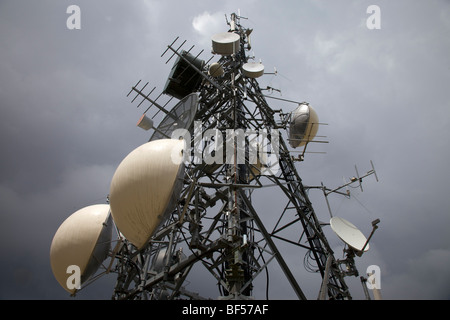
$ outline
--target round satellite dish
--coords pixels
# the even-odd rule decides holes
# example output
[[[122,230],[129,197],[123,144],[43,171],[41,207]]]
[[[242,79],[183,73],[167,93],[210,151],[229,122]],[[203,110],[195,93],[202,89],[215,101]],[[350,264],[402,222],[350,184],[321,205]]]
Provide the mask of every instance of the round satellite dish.
[[[336,233],[339,238],[351,247],[357,251],[362,251],[363,247],[365,252],[369,250],[369,243],[364,247],[367,241],[366,237],[363,234],[357,227],[350,222],[342,218],[338,217],[333,217],[330,221],[331,229]]]
[[[208,71],[210,76],[215,77],[219,77],[223,75],[224,74],[224,70],[221,64],[220,64],[216,62],[212,64],[211,64]]]
[[[257,78],[263,75],[264,73],[264,65],[260,63],[254,62],[248,62],[250,63],[245,63],[242,68],[245,76],[251,78]]]
[[[171,138],[172,133],[177,129],[189,129],[192,124],[194,120],[195,115],[197,111],[198,99],[198,95],[195,93],[193,93],[188,95],[181,100],[174,106],[170,112],[160,123],[155,131],[151,137],[149,141],[160,139],[164,139]]]
[[[112,221],[109,211],[109,205],[103,204],[99,204],[83,208],[70,215],[60,226],[55,234],[51,244],[50,255],[51,268],[56,279],[65,290],[72,294],[76,292],[77,288],[70,288],[74,285],[69,278],[73,274],[67,270],[71,266],[77,266],[80,270],[80,285],[87,281],[98,269],[101,264],[107,257],[112,236]]]
[[[225,56],[234,54],[239,51],[240,43],[240,37],[237,33],[226,32],[222,33],[215,34],[212,38],[212,51],[217,54],[223,55]]]
[[[112,216],[117,227],[124,236],[139,249],[145,246],[151,236],[166,219],[174,209],[183,185],[184,169],[183,155],[184,141],[172,139],[160,139],[141,145],[125,157],[116,170],[111,181],[109,196]]]
[[[289,141],[290,145],[294,148],[305,145],[307,143],[313,140],[316,135],[318,130],[319,122],[317,114],[313,108],[307,104],[303,103],[298,106],[291,114],[291,121],[289,125]]]

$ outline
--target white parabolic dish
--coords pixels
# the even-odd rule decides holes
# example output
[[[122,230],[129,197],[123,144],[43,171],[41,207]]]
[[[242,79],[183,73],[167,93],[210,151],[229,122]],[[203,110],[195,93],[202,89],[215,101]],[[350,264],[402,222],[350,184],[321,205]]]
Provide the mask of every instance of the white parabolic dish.
[[[263,75],[264,73],[264,65],[260,63],[256,62],[247,62],[249,63],[245,63],[242,68],[243,70],[244,75],[250,78],[257,78]]]
[[[60,226],[55,234],[51,244],[50,255],[51,268],[56,279],[65,290],[72,294],[76,291],[76,289],[67,287],[67,280],[70,275],[67,271],[68,267],[72,265],[77,265],[80,269],[81,283],[82,285],[89,277],[95,273],[100,265],[106,258],[109,250],[112,233],[112,225],[109,214],[109,205],[105,204],[97,204],[80,209],[68,217]]]
[[[165,220],[174,208],[183,184],[184,166],[182,159],[184,140],[160,139],[142,145],[133,150],[120,164],[115,172],[110,185],[110,203],[112,216],[117,227],[124,236],[139,249],[145,245],[153,233]]]
[[[354,225],[350,222],[342,218],[338,217],[333,217],[330,221],[331,228],[337,235],[340,239],[346,243],[351,247],[358,251],[362,251],[363,248],[366,243],[367,239],[359,229]],[[369,250],[369,245],[368,243],[364,249],[364,253]]]
[[[240,37],[238,34],[230,32],[226,32],[224,33],[220,33],[213,35],[212,40],[212,49],[214,53],[226,56],[227,55],[231,55],[239,52],[240,41]]]

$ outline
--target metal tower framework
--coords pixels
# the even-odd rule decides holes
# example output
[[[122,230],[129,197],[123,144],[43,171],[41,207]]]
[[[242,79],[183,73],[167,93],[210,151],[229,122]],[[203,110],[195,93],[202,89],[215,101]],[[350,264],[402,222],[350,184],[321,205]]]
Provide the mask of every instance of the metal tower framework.
[[[183,188],[175,209],[171,215],[152,237],[144,248],[139,251],[122,236],[111,253],[111,263],[107,270],[118,274],[112,299],[196,299],[209,298],[188,290],[185,282],[194,265],[201,264],[217,281],[218,295],[211,298],[229,299],[251,299],[255,278],[267,271],[268,265],[276,261],[299,299],[307,299],[301,288],[301,280],[297,278],[276,243],[284,242],[296,249],[299,257],[303,255],[323,279],[317,286],[319,299],[351,299],[344,277],[312,206],[280,129],[285,131],[289,116],[270,107],[256,79],[243,76],[242,66],[251,59],[245,54],[250,48],[249,35],[251,31],[240,24],[241,17],[232,13],[229,32],[240,34],[240,50],[229,56],[221,56],[218,62],[224,69],[223,76],[214,77],[209,74],[206,65],[195,64],[181,48],[185,44],[178,45],[176,40],[168,46],[163,55],[170,54],[185,62],[195,76],[182,81],[186,82],[199,78],[200,82],[195,91],[198,96],[198,106],[193,123],[189,127],[188,149]],[[265,212],[254,207],[253,194],[270,183],[283,192],[284,199],[274,199],[279,205],[279,212]],[[147,94],[136,86],[131,89],[144,102],[149,102],[160,111],[170,114],[157,100],[151,98],[151,92]],[[276,156],[276,161],[267,166],[260,152],[257,161],[251,157],[255,145],[271,157]],[[222,162],[207,163],[205,156],[215,157],[219,151],[223,151]],[[264,216],[278,217],[273,227],[269,231]],[[164,127],[156,130],[164,137]]]

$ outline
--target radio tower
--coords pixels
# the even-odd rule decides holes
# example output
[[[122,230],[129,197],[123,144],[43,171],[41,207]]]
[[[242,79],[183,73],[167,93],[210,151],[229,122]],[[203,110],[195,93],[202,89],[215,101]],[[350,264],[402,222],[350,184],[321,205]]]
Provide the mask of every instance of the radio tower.
[[[212,57],[206,62],[200,58],[203,50],[196,55],[192,53],[194,46],[184,51],[185,43],[176,38],[162,54],[168,62],[176,58],[162,94],[152,99],[154,89],[145,91],[148,83],[140,87],[140,81],[129,90],[140,100],[139,106],[149,104],[138,123],[144,130],[155,129],[149,141],[142,148],[158,145],[144,163],[158,162],[155,168],[165,168],[165,161],[153,155],[163,146],[173,151],[179,141],[184,144],[181,164],[173,169],[175,179],[168,189],[170,195],[159,211],[155,209],[163,197],[153,195],[163,189],[168,178],[159,183],[145,178],[143,183],[151,184],[149,195],[143,201],[143,215],[154,216],[154,226],[142,233],[141,228],[148,223],[130,213],[121,213],[140,204],[135,198],[146,186],[123,183],[131,171],[119,168],[113,178],[109,197],[111,212],[103,228],[115,223],[119,237],[114,247],[107,252],[110,262],[104,265],[105,273],[118,273],[112,299],[252,299],[255,279],[268,271],[269,264],[277,262],[298,299],[307,299],[293,270],[299,269],[299,265],[289,266],[275,241],[287,243],[295,249],[298,257],[304,256],[309,268],[320,274],[322,279],[317,287],[318,299],[352,299],[343,277],[350,273],[341,269],[343,263],[352,270],[355,250],[350,253],[345,261],[336,260],[300,178],[282,132],[289,130],[287,140],[290,147],[303,147],[302,160],[308,143],[312,142],[319,125],[315,111],[305,102],[300,103],[294,112],[286,113],[271,108],[257,81],[264,73],[264,66],[248,55],[251,48],[250,36],[253,31],[240,25],[242,17],[233,13],[228,21],[229,31],[212,36]],[[187,285],[190,272],[197,263],[216,279],[218,291],[215,297],[204,297],[202,293],[189,291]],[[274,199],[279,205],[279,212],[267,212],[254,206],[254,194],[269,184],[281,190],[282,199]],[[157,113],[164,112],[164,119],[154,128],[149,110]],[[277,221],[270,230],[264,220],[268,215]],[[131,200],[121,207],[122,194],[129,192]],[[166,107],[174,98],[179,100],[169,112]],[[135,217],[136,221],[123,221]],[[215,62],[209,63],[215,57],[219,59]],[[105,256],[96,260],[105,261]],[[122,176],[119,169],[127,173]]]

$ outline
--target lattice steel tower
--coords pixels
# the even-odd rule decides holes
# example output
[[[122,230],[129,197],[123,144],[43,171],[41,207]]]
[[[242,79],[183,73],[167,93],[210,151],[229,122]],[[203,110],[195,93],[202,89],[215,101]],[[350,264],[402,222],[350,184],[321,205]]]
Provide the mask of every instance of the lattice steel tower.
[[[213,36],[213,52],[221,56],[217,62],[209,65],[173,42],[166,51],[178,57],[163,93],[182,99],[192,93],[199,97],[194,121],[189,121],[190,140],[188,145],[191,153],[185,169],[184,184],[175,209],[170,217],[151,239],[147,247],[139,251],[133,250],[133,246],[125,243],[117,255],[124,257],[118,265],[119,277],[114,294],[114,298],[177,298],[184,295],[199,298],[183,289],[183,282],[194,263],[201,263],[217,279],[221,297],[225,299],[247,298],[252,296],[253,281],[274,257],[299,299],[306,298],[300,286],[273,240],[279,238],[292,243],[305,251],[314,260],[321,275],[326,278],[328,298],[337,299],[350,298],[350,294],[297,171],[287,146],[279,130],[285,130],[290,116],[271,109],[256,79],[263,73],[263,65],[251,62],[247,53],[250,49],[250,30],[241,25],[239,16],[232,13],[229,32]],[[252,192],[268,182],[274,183],[284,192],[287,202],[280,200],[279,222],[272,231],[268,231],[261,217],[265,213],[256,211],[252,203]],[[160,125],[151,140],[171,136],[173,129],[173,121],[169,121],[170,125]],[[280,238],[277,233],[288,227],[298,229],[298,236],[296,240]],[[178,248],[181,243],[189,247],[189,257],[182,256]],[[142,90],[134,86],[132,90],[155,105]],[[183,114],[191,111],[191,103],[186,104]],[[213,158],[221,161],[207,161]],[[329,259],[329,269],[325,269]]]
[[[133,185],[140,175],[127,182],[126,192],[113,189],[119,177],[114,176],[110,193],[111,214],[102,226],[117,225],[118,239],[108,253],[109,263],[104,264],[105,273],[117,273],[117,278],[112,299],[252,299],[256,277],[268,272],[269,264],[277,264],[299,299],[307,299],[293,270],[303,267],[298,259],[294,266],[288,264],[276,243],[288,243],[299,258],[305,256],[306,266],[322,276],[317,286],[319,299],[352,299],[343,277],[358,274],[354,266],[353,257],[364,251],[365,247],[348,249],[346,260],[336,259],[310,201],[286,142],[292,147],[302,147],[303,152],[297,160],[302,160],[307,146],[315,136],[319,125],[316,113],[306,102],[300,103],[294,112],[285,113],[270,107],[257,81],[264,73],[264,66],[248,55],[251,49],[250,35],[253,30],[242,27],[240,15],[231,14],[228,31],[212,36],[213,56],[207,61],[200,59],[203,50],[195,56],[192,48],[184,50],[185,43],[176,38],[161,55],[175,61],[164,89],[156,98],[152,98],[154,89],[149,90],[139,81],[128,93],[147,107],[138,123],[139,128],[155,129],[147,145],[155,146],[143,163],[156,161],[162,169],[166,160],[154,155],[170,141],[184,141],[181,164],[173,170],[177,173],[166,204],[157,212],[154,202],[163,201],[152,193],[158,189],[164,189],[167,179],[154,182],[145,204],[142,215],[154,215],[155,225],[149,234],[136,231],[147,224],[139,215],[137,220],[120,224],[119,219],[134,219],[131,215],[119,213],[120,192],[126,193],[129,199],[141,193],[141,185]],[[197,263],[214,277],[218,288],[217,295],[212,297],[188,290],[186,283],[192,269]],[[255,204],[255,195],[269,185],[278,190],[277,199],[278,211],[266,210]],[[162,112],[163,118],[159,125],[154,127],[152,118]],[[170,111],[166,108],[173,99],[180,99]],[[126,179],[134,172],[124,170]],[[135,207],[135,200],[131,200],[129,207]],[[218,58],[217,62],[209,63],[214,57]],[[134,238],[127,235],[134,232]]]

